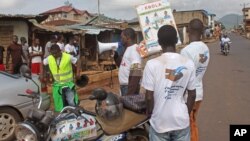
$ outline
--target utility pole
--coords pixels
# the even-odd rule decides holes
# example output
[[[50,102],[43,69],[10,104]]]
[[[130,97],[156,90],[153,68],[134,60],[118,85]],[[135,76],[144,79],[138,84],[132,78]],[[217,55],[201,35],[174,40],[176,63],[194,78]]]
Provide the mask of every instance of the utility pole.
[[[100,18],[100,0],[98,0],[98,20],[97,20],[99,24]]]
[[[239,15],[237,15],[237,27],[238,29],[239,25],[238,21]]]

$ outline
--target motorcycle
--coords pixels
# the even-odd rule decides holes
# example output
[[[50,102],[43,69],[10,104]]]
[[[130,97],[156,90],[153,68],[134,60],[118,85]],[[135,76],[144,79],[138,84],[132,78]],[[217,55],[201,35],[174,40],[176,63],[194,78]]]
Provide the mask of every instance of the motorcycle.
[[[232,42],[225,42],[224,45],[222,52],[226,57],[229,53],[229,47],[231,43]]]
[[[107,124],[100,119],[96,113],[88,111],[81,107],[77,106],[67,106],[62,109],[60,113],[55,113],[52,111],[44,111],[40,109],[42,98],[39,91],[36,92],[27,89],[26,94],[18,94],[18,96],[24,96],[30,98],[34,100],[40,100],[37,108],[30,109],[27,117],[24,121],[17,124],[15,130],[15,134],[17,141],[80,141],[84,140],[91,141],[93,140],[98,141],[111,141],[136,140],[148,141],[148,134],[147,129],[148,125],[148,119],[145,115],[137,114],[131,111],[124,109],[124,118],[119,122],[114,122],[111,124]],[[93,100],[100,101],[106,98],[108,96],[104,94],[100,95],[100,94],[93,93],[89,98],[82,100]],[[23,76],[33,81],[38,88],[38,90],[40,89],[36,82],[32,80],[32,77],[26,73],[23,73]]]

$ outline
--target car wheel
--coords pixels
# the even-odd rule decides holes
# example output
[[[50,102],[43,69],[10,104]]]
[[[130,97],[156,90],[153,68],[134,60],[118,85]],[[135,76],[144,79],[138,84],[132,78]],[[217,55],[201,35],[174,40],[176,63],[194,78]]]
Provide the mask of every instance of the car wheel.
[[[13,141],[14,139],[14,128],[16,124],[17,123],[21,121],[21,117],[20,116],[14,109],[8,108],[0,108],[0,141]]]

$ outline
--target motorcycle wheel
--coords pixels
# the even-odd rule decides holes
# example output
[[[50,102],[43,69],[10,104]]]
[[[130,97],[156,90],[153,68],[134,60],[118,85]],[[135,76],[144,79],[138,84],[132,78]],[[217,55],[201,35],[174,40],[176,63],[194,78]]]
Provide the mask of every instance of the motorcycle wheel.
[[[228,45],[225,45],[224,48],[224,55],[227,56],[229,52],[228,49]]]
[[[228,54],[228,49],[226,49],[225,52],[225,56],[229,55]]]
[[[127,140],[129,141],[149,141],[148,133],[143,129],[137,129],[139,128],[132,130],[129,132],[131,136],[132,137]]]

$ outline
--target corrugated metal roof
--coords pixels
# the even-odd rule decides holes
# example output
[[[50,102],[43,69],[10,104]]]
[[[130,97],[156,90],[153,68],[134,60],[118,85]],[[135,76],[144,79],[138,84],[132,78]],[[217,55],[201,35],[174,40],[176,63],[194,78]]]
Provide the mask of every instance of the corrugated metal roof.
[[[128,25],[128,27],[133,29],[138,32],[142,31],[141,30],[141,28],[139,24],[137,25]]]
[[[51,32],[67,33],[79,34],[83,34],[85,32],[83,31],[70,29],[63,26],[54,26],[42,25],[38,23],[37,22],[36,20],[32,19],[28,20],[36,27],[42,30],[48,31]]]
[[[66,19],[63,19],[59,20],[55,20],[43,23],[45,24],[44,25],[56,26],[69,25],[78,24],[81,22],[75,21],[74,21]]]
[[[93,15],[95,16],[91,19],[90,20],[90,21],[86,23],[90,25],[101,24],[107,24],[119,22],[122,20],[116,20],[118,19],[108,17],[103,14],[99,15]]]
[[[8,14],[0,14],[0,19],[14,19],[18,20],[19,19],[24,20],[35,19],[39,22],[43,21],[43,20],[47,19],[48,16],[40,15],[30,15],[18,14],[14,15]]]
[[[106,31],[110,31],[114,29],[111,29],[102,27],[90,26],[86,26],[79,24],[74,24],[76,25],[62,26],[59,27],[63,27],[68,29],[72,29],[85,31],[85,34],[97,35],[101,33],[100,32]]]

